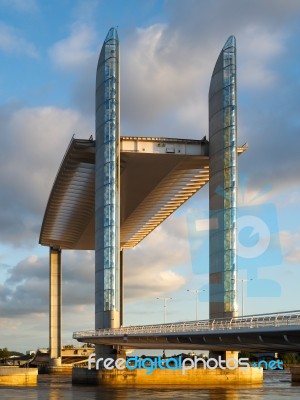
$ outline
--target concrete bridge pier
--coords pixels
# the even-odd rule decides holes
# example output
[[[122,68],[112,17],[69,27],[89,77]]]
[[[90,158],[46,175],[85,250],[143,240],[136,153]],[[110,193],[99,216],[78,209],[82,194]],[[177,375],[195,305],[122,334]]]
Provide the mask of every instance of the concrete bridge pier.
[[[238,351],[217,351],[219,352],[210,351],[209,353],[209,357],[212,358],[218,359],[218,357],[221,357],[221,360],[227,361],[231,359],[239,360],[238,359]]]
[[[62,272],[61,253],[61,249],[50,247],[49,260],[50,279],[49,280],[49,327],[49,367],[61,367],[61,318],[62,296]]]

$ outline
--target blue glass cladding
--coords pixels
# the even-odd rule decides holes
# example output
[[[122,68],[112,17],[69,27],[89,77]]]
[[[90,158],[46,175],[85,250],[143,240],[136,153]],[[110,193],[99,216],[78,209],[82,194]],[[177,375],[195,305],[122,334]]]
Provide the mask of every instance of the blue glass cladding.
[[[223,75],[224,97],[223,101],[224,113],[223,115],[224,121],[224,211],[224,298],[225,312],[229,312],[236,311],[236,293],[235,286],[236,264],[236,205],[237,191],[236,182],[237,166],[236,119],[236,50],[234,37],[230,37],[223,49]]]
[[[103,295],[103,311],[114,311],[120,309],[119,298],[119,195],[118,187],[119,185],[119,44],[116,30],[111,28],[105,40],[100,56],[97,71],[96,106],[96,131],[97,151],[98,179],[96,176],[96,192],[98,208],[99,218],[96,214],[97,243],[96,244],[97,268],[102,271],[103,275],[102,287],[98,291],[98,295]]]
[[[209,118],[210,154],[210,219],[217,221],[217,228],[211,229],[210,234],[210,304],[216,304],[213,313],[233,313],[237,310],[236,301],[236,210],[237,188],[237,142],[236,119],[236,52],[235,39],[232,35],[227,41],[222,50],[216,64],[211,81],[209,96]],[[222,263],[220,263],[220,254],[222,254]]]

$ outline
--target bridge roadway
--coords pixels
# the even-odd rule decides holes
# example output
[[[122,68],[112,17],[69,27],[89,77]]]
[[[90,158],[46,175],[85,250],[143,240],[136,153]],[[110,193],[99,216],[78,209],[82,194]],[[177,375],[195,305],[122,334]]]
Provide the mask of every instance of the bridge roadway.
[[[300,352],[300,311],[292,311],[267,314],[263,314],[226,319],[204,320],[163,324],[120,327],[116,329],[105,329],[74,332],[72,337],[81,342],[97,344],[114,345],[132,349],[168,349],[205,350],[224,351],[228,350],[235,351],[286,352]]]

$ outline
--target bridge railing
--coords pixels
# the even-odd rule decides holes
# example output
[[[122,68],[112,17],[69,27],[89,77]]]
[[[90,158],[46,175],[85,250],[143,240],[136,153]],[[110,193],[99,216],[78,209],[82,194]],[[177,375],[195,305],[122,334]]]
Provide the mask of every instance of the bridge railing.
[[[111,329],[106,329],[79,331],[73,333],[73,338],[78,339],[86,337],[105,336],[143,335],[156,334],[199,332],[216,331],[233,330],[257,328],[292,326],[296,326],[300,325],[300,311],[294,311],[290,312],[267,314],[233,318],[208,320],[192,321],[163,324],[148,325],[130,326]]]

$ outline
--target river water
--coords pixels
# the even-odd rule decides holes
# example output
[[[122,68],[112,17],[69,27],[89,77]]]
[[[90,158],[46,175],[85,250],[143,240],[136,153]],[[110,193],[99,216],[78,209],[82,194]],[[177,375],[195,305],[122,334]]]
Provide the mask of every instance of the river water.
[[[0,400],[16,400],[20,399],[29,400],[59,400],[63,399],[70,400],[144,400],[148,399],[153,400],[178,400],[185,399],[194,400],[198,399],[225,400],[277,400],[286,399],[300,400],[300,385],[292,385],[289,372],[285,371],[266,371],[264,375],[264,382],[262,386],[258,387],[241,387],[210,389],[203,388],[197,389],[166,389],[162,388],[148,389],[104,389],[98,386],[92,386],[72,385],[70,376],[60,376],[40,375],[38,378],[38,385],[34,387],[14,387],[0,386]]]

